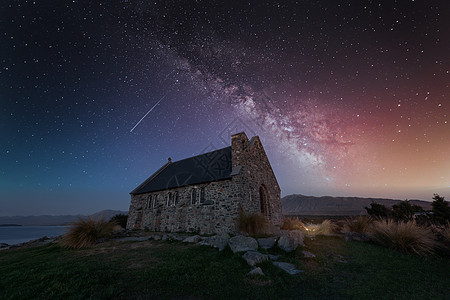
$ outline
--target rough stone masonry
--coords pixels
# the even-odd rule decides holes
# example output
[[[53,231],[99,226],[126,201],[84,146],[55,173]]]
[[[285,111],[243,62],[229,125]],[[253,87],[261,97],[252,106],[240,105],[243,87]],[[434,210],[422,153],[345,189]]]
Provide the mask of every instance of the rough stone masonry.
[[[258,136],[249,139],[244,132],[231,136],[231,146],[175,162],[169,161],[139,186],[131,192],[131,200],[128,218],[127,229],[147,229],[153,231],[182,232],[197,232],[201,234],[207,234],[237,231],[237,221],[241,207],[248,213],[262,213],[271,225],[280,226],[282,222],[280,188],[272,169],[270,163]]]

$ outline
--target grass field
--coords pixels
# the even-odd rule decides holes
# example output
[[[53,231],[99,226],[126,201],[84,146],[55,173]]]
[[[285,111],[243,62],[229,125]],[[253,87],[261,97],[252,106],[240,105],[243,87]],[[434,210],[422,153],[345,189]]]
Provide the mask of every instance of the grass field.
[[[288,255],[284,254],[279,260],[293,263],[306,272],[295,276],[289,275],[266,261],[261,266],[266,276],[250,277],[246,275],[251,269],[239,254],[234,254],[227,248],[223,252],[204,246],[162,241],[130,242],[111,241],[80,250],[68,250],[54,244],[34,248],[0,251],[0,299],[70,298],[75,299],[97,298],[208,299],[321,299],[325,298],[366,299],[444,299],[450,297],[450,259],[436,256],[425,258],[403,254],[371,244],[358,242],[347,242],[338,237],[317,237],[313,240],[306,240],[306,249],[316,254],[316,259],[303,259],[300,249]],[[280,250],[274,249],[271,253],[281,254]]]

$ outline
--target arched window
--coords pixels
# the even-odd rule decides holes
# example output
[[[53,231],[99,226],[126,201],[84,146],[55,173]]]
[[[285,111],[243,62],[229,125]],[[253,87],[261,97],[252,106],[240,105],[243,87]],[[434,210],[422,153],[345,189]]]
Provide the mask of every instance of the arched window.
[[[197,204],[197,189],[195,188],[193,188],[191,192],[191,203],[192,205]]]
[[[174,196],[175,200],[174,198],[175,204],[173,205],[177,206],[179,203],[179,194],[180,193],[176,192],[175,191]]]
[[[172,206],[173,197],[171,192],[170,191],[167,195],[167,205],[168,207]]]
[[[205,203],[206,199],[205,193],[205,189],[203,186],[200,191],[200,202],[201,204]]]
[[[153,208],[157,208],[158,204],[158,195],[154,195],[153,197],[153,201],[152,206]]]
[[[151,196],[150,194],[147,198],[145,206],[146,209],[149,209],[150,207],[151,200]]]

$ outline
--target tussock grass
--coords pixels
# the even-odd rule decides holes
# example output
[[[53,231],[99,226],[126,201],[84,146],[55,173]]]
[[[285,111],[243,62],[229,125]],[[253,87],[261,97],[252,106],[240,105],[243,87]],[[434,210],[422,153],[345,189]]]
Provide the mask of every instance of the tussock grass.
[[[448,224],[440,230],[437,234],[439,245],[440,249],[444,251],[447,255],[450,255],[450,224]]]
[[[325,220],[320,224],[307,224],[303,230],[304,233],[310,236],[323,235],[329,234],[333,232],[333,230],[334,226],[330,220]]]
[[[241,208],[239,212],[238,223],[238,227],[241,232],[244,232],[250,235],[261,234],[265,234],[268,229],[268,223],[264,216],[260,213],[249,213],[245,212],[245,210]]]
[[[345,221],[344,229],[347,231],[352,232],[363,233],[367,233],[371,226],[374,220],[370,217],[366,216],[359,216],[355,218],[347,218]]]
[[[450,249],[450,225],[446,226],[441,232],[441,234],[443,238],[444,243],[446,243],[449,247]]]
[[[93,245],[101,238],[105,238],[111,235],[117,225],[115,222],[110,222],[102,220],[95,220],[89,217],[85,219],[80,218],[77,222],[73,223],[69,229],[68,233],[63,236],[61,243],[64,246],[68,248],[73,248],[77,249]]]
[[[291,218],[285,218],[283,224],[282,229],[289,230],[300,230],[304,231],[305,229],[304,223],[297,218],[293,217],[289,217]]]
[[[433,253],[436,243],[432,231],[428,228],[418,226],[414,221],[402,222],[397,223],[392,220],[388,220],[386,221],[378,221],[374,222],[370,231],[369,235],[374,242],[389,248],[397,250],[404,253],[413,253],[422,256],[426,256]]]

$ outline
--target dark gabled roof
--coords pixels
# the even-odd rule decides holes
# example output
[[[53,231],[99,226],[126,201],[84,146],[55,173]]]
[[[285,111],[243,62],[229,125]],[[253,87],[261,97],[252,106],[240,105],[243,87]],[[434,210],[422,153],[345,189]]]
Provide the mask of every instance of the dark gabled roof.
[[[167,163],[156,172],[143,183],[130,193],[132,194],[140,194],[189,185],[202,183],[231,178],[232,165],[231,160],[231,147],[228,147],[171,163]]]

